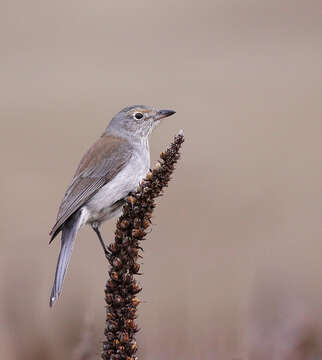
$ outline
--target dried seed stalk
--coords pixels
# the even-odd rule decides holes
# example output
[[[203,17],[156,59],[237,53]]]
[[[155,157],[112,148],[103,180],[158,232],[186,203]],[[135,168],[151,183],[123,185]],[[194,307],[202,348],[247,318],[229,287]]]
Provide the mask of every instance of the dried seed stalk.
[[[138,262],[142,248],[139,243],[145,238],[147,229],[150,225],[152,214],[155,204],[154,199],[162,194],[163,189],[167,186],[180,155],[179,151],[184,140],[183,131],[174,137],[174,141],[165,152],[160,154],[160,159],[153,171],[149,172],[136,191],[128,197],[123,208],[123,213],[117,222],[115,234],[115,241],[108,246],[111,254],[109,276],[105,288],[106,316],[105,339],[103,343],[102,360],[136,360],[137,345],[135,338],[138,327],[136,322],[137,308],[140,302],[137,295],[142,289],[134,276],[139,274],[140,266]]]

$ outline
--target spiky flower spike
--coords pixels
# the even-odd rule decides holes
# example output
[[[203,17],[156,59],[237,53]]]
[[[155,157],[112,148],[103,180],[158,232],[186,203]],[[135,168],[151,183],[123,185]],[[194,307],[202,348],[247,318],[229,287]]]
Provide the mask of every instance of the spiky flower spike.
[[[102,360],[136,360],[137,345],[135,338],[138,327],[136,322],[137,310],[140,301],[136,295],[142,290],[134,276],[139,274],[140,266],[138,262],[141,250],[140,243],[145,238],[147,229],[151,223],[152,212],[156,205],[154,199],[162,194],[163,189],[167,186],[171,175],[180,156],[179,151],[184,140],[183,131],[174,137],[174,141],[166,151],[160,154],[160,160],[153,171],[149,172],[136,191],[128,197],[123,209],[123,213],[117,222],[115,234],[115,241],[108,246],[111,254],[109,260],[111,267],[105,289],[106,313],[106,325],[104,333],[106,338],[103,344]]]

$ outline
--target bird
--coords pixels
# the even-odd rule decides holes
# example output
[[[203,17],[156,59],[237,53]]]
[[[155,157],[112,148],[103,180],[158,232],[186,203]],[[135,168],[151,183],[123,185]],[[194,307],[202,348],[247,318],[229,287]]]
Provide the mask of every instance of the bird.
[[[150,154],[148,137],[159,122],[163,119],[176,113],[172,110],[158,110],[154,107],[143,105],[133,105],[123,109],[114,116],[100,137],[89,149],[82,158],[60,205],[56,221],[50,233],[50,244],[59,233],[61,233],[61,247],[57,263],[54,281],[50,297],[49,304],[51,308],[60,295],[76,237],[78,232],[83,225],[90,225],[96,234],[107,258],[111,255],[105,245],[100,230],[102,223],[121,214],[123,205],[128,195],[135,190],[150,169]]]

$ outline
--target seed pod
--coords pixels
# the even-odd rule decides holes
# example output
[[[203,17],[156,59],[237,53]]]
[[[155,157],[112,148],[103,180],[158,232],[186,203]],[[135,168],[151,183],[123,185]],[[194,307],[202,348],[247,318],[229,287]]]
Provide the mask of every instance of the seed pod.
[[[106,286],[111,290],[115,288],[116,286],[115,282],[111,279],[110,278],[107,282]]]
[[[122,277],[122,281],[126,284],[130,284],[133,280],[133,276],[129,274],[124,274]]]
[[[131,289],[132,293],[135,294],[139,293],[142,289],[138,284],[137,282],[136,282],[132,284]],[[133,304],[133,299],[132,302]]]
[[[149,220],[145,218],[142,223],[142,227],[145,229],[149,227],[150,225],[150,221]]]
[[[133,320],[131,319],[127,319],[125,322],[125,326],[128,328],[133,329],[135,326],[135,324]]]
[[[115,332],[117,328],[116,323],[113,322],[109,322],[108,324],[108,328],[110,332]]]
[[[134,352],[138,351],[137,350],[137,345],[135,340],[132,340],[131,343],[131,350]]]
[[[121,230],[117,228],[115,232],[115,237],[118,239],[122,239],[123,235],[122,231]]]
[[[122,262],[119,258],[115,258],[112,263],[115,268],[118,269],[122,266]]]
[[[136,248],[130,248],[128,251],[130,255],[136,259],[138,256],[139,250]]]
[[[113,344],[116,348],[119,344],[120,343],[118,339],[114,339]]]
[[[110,244],[108,248],[110,251],[110,252],[114,254],[118,251],[118,247],[116,243],[114,242]]]
[[[134,263],[132,267],[132,270],[134,274],[137,274],[140,268],[140,265],[138,263]]]
[[[122,229],[126,229],[128,227],[129,223],[127,220],[123,220],[120,222],[120,226]]]
[[[113,271],[113,273],[112,271],[110,275],[113,280],[118,280],[119,277],[117,272]]]
[[[121,334],[120,341],[122,343],[127,343],[129,341],[129,337],[128,333],[125,332]]]
[[[136,314],[136,307],[132,307],[134,308],[130,308],[128,311],[128,314],[129,318],[134,319],[137,317]]]
[[[152,217],[152,213],[151,212],[147,212],[145,215],[145,216],[149,221]]]
[[[113,341],[114,337],[114,334],[111,332],[107,332],[106,336],[109,341]]]
[[[112,294],[108,293],[107,293],[105,297],[105,300],[107,304],[111,304],[113,300],[113,298]]]
[[[107,312],[106,315],[107,320],[114,320],[115,318],[115,314],[114,316],[112,312]]]
[[[121,296],[117,295],[114,297],[114,299],[113,303],[118,306],[122,304],[123,300],[122,300]]]
[[[139,305],[140,301],[137,297],[133,297],[132,300],[132,304],[136,307]]]
[[[121,358],[119,354],[112,354],[110,360],[121,360]]]
[[[141,220],[139,218],[135,218],[134,221],[134,228],[139,229],[141,226]]]
[[[132,236],[136,238],[141,238],[145,236],[147,234],[143,231],[145,230],[139,229],[133,229],[132,232]]]
[[[125,349],[126,348],[122,345],[119,345],[118,348],[118,350],[120,353],[124,353]]]
[[[130,242],[130,239],[126,236],[124,236],[122,240],[122,247],[126,247],[129,246]]]
[[[132,196],[130,196],[127,198],[127,202],[132,205],[136,202],[136,198]]]

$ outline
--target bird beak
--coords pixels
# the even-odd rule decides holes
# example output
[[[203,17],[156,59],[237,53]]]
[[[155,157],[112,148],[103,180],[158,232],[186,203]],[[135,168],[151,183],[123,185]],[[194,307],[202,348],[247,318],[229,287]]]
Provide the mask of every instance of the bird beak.
[[[156,113],[155,120],[156,121],[157,121],[163,118],[168,117],[176,113],[176,111],[170,110],[160,110]]]

